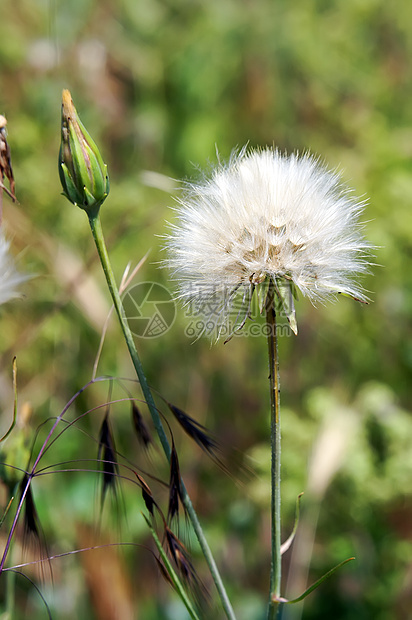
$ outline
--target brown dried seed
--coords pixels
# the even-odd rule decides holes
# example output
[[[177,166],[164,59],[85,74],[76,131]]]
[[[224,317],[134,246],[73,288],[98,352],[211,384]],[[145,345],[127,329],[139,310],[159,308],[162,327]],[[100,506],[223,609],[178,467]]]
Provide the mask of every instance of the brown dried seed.
[[[16,201],[15,192],[15,182],[12,169],[10,148],[7,141],[6,120],[4,116],[0,115],[0,187],[5,190],[7,194],[11,197],[13,201]],[[4,176],[6,176],[10,185],[10,191],[3,185]]]

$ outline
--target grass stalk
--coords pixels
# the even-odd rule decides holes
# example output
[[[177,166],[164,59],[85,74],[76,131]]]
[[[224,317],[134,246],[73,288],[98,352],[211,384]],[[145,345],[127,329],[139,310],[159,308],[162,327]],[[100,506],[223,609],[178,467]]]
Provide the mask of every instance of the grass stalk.
[[[89,221],[92,233],[108,286],[130,355],[134,367],[141,386],[142,391],[151,415],[153,422],[166,457],[170,462],[171,448],[167,437],[157,408],[143,369],[131,331],[129,327],[113,272],[105,243],[99,214],[94,213],[89,215]],[[182,500],[185,506],[212,577],[220,597],[223,608],[229,620],[236,620],[235,615],[213,556],[186,488],[182,479]]]

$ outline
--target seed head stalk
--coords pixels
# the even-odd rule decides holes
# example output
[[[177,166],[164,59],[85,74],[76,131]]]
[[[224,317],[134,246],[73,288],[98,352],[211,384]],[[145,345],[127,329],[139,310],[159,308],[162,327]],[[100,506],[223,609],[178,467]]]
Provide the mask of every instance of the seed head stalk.
[[[279,619],[285,599],[281,598],[281,530],[280,463],[281,453],[279,375],[275,308],[281,307],[293,332],[297,333],[294,301],[297,291],[314,303],[335,299],[339,293],[363,303],[369,303],[357,279],[360,274],[368,272],[370,264],[370,246],[363,236],[359,218],[365,206],[342,181],[339,173],[329,169],[317,158],[309,154],[283,154],[273,148],[249,150],[245,147],[231,156],[227,164],[220,162],[209,178],[187,184],[179,202],[177,224],[172,225],[167,242],[169,257],[166,262],[178,284],[180,298],[201,313],[218,338],[225,333],[232,335],[244,327],[250,312],[252,297],[255,291],[265,299],[266,323],[268,334],[269,371],[271,406],[271,573],[267,620]],[[241,311],[237,305],[241,299]]]
[[[274,283],[271,278],[266,301],[266,318],[268,337],[269,371],[271,414],[271,540],[271,559],[270,592],[267,619],[272,620],[279,616],[280,607],[278,600],[280,596],[281,582],[281,494],[280,490],[281,470],[281,440],[279,368],[276,313],[274,303]]]
[[[104,239],[99,212],[92,211],[88,213],[91,230],[113,302],[134,367],[137,375],[156,430],[166,457],[170,462],[171,448],[144,372],[123,308],[119,292],[114,276]],[[190,519],[220,597],[224,611],[229,620],[236,620],[234,613],[216,564],[183,481],[181,482],[182,500]]]

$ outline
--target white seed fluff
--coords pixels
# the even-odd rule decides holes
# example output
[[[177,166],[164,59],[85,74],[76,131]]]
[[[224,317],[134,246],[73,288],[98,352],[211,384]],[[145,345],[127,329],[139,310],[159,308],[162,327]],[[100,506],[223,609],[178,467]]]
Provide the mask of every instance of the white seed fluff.
[[[18,272],[16,268],[13,260],[9,253],[9,242],[4,237],[0,230],[0,304],[4,304],[14,298],[20,297],[21,295],[18,290],[18,287],[31,276]]]
[[[227,165],[220,164],[209,179],[187,185],[185,193],[179,201],[177,224],[173,226],[167,242],[169,257],[167,263],[178,283],[180,296],[186,302],[220,298],[220,312],[223,317],[230,309],[230,291],[250,288],[251,284],[259,284],[269,276],[275,280],[283,278],[291,282],[313,302],[326,300],[342,293],[366,302],[362,287],[357,282],[358,275],[368,269],[368,252],[370,247],[363,237],[359,217],[365,205],[342,182],[338,173],[329,170],[311,155],[283,155],[277,150],[268,148],[264,150],[243,150],[238,154],[234,154]]]

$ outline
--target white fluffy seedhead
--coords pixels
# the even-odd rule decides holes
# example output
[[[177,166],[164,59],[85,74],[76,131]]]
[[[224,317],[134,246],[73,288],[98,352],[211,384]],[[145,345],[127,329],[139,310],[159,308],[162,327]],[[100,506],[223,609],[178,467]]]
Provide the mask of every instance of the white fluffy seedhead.
[[[271,278],[275,282],[286,281],[297,288],[313,302],[324,301],[341,293],[364,302],[368,301],[356,278],[369,268],[368,254],[370,247],[363,237],[359,218],[364,206],[342,183],[340,176],[327,168],[311,155],[281,155],[278,150],[268,148],[260,151],[243,151],[233,155],[227,165],[220,164],[210,178],[198,183],[188,184],[183,197],[179,200],[178,223],[174,226],[168,239],[169,258],[167,262],[179,284],[180,297],[187,302],[193,302],[198,305],[213,301],[213,313],[216,324],[227,319],[235,295],[241,294],[246,303],[255,288]]]

